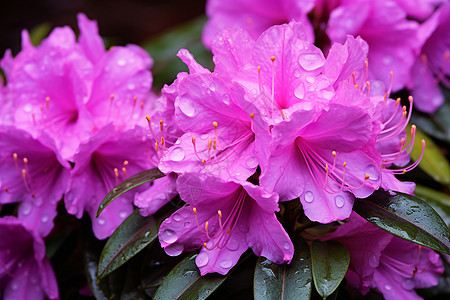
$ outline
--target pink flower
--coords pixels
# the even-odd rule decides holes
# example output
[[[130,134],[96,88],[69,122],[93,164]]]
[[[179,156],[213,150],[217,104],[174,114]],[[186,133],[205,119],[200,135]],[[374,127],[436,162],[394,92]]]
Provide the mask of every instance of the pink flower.
[[[138,46],[116,47],[109,51],[105,50],[97,29],[96,23],[87,19],[83,14],[79,14],[78,18],[81,34],[77,44],[73,31],[67,27],[56,28],[38,47],[34,47],[29,40],[28,34],[25,30],[22,35],[22,50],[14,59],[8,51],[0,63],[7,76],[6,101],[15,104],[9,106],[10,112],[3,112],[13,116],[11,123],[15,126],[30,131],[35,137],[43,130],[56,141],[56,145],[65,160],[71,160],[81,141],[88,139],[96,131],[110,122],[114,122],[118,129],[125,130],[133,127],[139,118],[145,122],[142,110],[149,105],[148,97],[152,79],[149,69],[152,63],[151,58]]]
[[[93,232],[98,239],[103,239],[109,237],[117,227],[133,210],[132,201],[137,190],[125,194],[111,204],[104,210],[99,218],[95,218],[98,207],[103,199],[113,187],[130,176],[156,166],[152,161],[154,154],[148,141],[145,131],[139,126],[119,134],[113,125],[109,124],[92,137],[86,142],[80,145],[79,150],[74,157],[75,166],[71,173],[71,182],[65,196],[65,203],[68,212],[81,219],[84,210],[92,217]]]
[[[19,219],[26,225],[33,228],[38,233],[45,237],[53,229],[53,220],[57,213],[56,210],[57,204],[62,197],[69,184],[70,165],[60,157],[53,140],[44,133],[38,138],[33,138],[28,132],[8,126],[0,126],[0,147],[3,151],[0,155],[0,204],[21,202],[18,212]]]
[[[405,12],[395,2],[389,1],[370,1],[362,0],[358,1],[345,2],[331,12],[328,22],[327,34],[332,42],[338,42],[343,43],[346,39],[347,35],[361,36],[369,45],[370,50],[368,55],[369,67],[369,74],[372,78],[380,80],[384,82],[385,86],[388,86],[390,81],[389,74],[392,70],[394,74],[394,80],[392,86],[394,92],[404,88],[409,81],[411,68],[414,62],[415,56],[415,52],[419,44],[419,40],[417,34],[418,22],[407,20]]]
[[[250,247],[256,255],[265,257],[276,263],[282,263],[291,260],[293,255],[293,245],[284,229],[278,221],[274,212],[278,210],[278,196],[248,182],[224,181],[217,177],[203,176],[193,173],[188,173],[178,178],[177,187],[180,196],[188,205],[180,209],[162,223],[159,234],[159,239],[167,254],[172,256],[179,255],[183,250],[190,251],[202,247],[195,261],[202,275],[214,272],[225,274],[237,263],[241,255]]]
[[[355,213],[352,213],[349,222],[338,227],[336,231],[326,236],[327,240],[331,239],[336,240],[345,245],[350,254],[350,265],[346,277],[348,283],[365,294],[372,288],[377,288],[386,299],[422,299],[415,293],[414,288],[425,288],[437,285],[439,277],[444,270],[439,254],[429,249],[394,236],[388,233],[366,221]]]
[[[441,83],[448,88],[450,88],[450,81],[448,77],[450,74],[450,32],[448,29],[450,25],[450,3],[444,3],[419,29],[419,35],[423,42],[420,56],[417,57],[411,71],[412,80],[410,86],[411,91],[416,101],[416,108],[427,113],[432,113],[438,109],[444,101],[444,96],[438,84]]]
[[[6,216],[0,219],[0,236],[2,237],[0,241],[0,295],[4,300],[21,299],[59,299],[58,291],[58,287],[55,275],[49,261],[45,255],[45,246],[43,241],[38,233],[15,217],[11,216]]]
[[[249,32],[251,36],[255,39],[264,31],[271,26],[289,22],[293,20],[300,21],[304,24],[310,41],[314,41],[313,30],[308,20],[307,15],[312,9],[314,5],[314,0],[285,0],[281,1],[273,0],[256,0],[251,1],[235,0],[225,2],[218,0],[209,0],[207,3],[206,12],[210,19],[205,26],[203,36],[203,40],[204,44],[210,47],[211,43],[222,30],[231,27],[239,27]]]

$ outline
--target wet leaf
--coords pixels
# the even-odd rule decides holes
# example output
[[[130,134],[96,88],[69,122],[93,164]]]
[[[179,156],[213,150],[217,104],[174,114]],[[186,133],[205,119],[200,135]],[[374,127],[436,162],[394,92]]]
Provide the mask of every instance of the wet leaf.
[[[427,203],[431,205],[439,214],[443,219],[448,226],[450,226],[450,196],[441,192],[420,185],[416,185],[414,193],[417,197],[427,201]]]
[[[104,198],[99,206],[96,216],[97,218],[105,208],[115,199],[127,191],[132,189],[143,184],[165,176],[158,168],[152,168],[154,169],[147,170],[139,173],[127,179],[112,189],[105,198]]]
[[[205,299],[217,289],[227,278],[233,269],[225,276],[215,273],[201,276],[198,268],[195,263],[195,258],[198,254],[191,254],[184,259],[176,266],[171,271],[166,277],[154,295],[153,299]]]
[[[149,217],[142,217],[137,210],[126,219],[122,223],[108,240],[101,254],[98,269],[98,276],[100,279],[111,273],[130,259],[155,240],[157,239],[159,227],[162,221],[168,217],[172,211],[166,208],[163,208],[154,215]]]
[[[355,201],[354,208],[355,212],[373,224],[390,233],[404,239],[435,250],[450,254],[450,236],[449,231],[445,223],[432,207],[422,200],[414,196],[401,193],[395,195],[391,195],[387,192],[377,191],[369,197]]]
[[[420,130],[418,128],[415,135],[415,145],[411,152],[411,157],[414,161],[418,160],[422,152],[421,141],[425,140],[426,144],[425,151],[422,159],[420,162],[419,167],[423,170],[435,180],[440,183],[446,185],[450,185],[450,166],[447,160],[433,141],[433,140]],[[410,132],[410,125],[407,130],[409,134]],[[408,139],[410,140],[410,133]]]
[[[311,253],[312,273],[315,287],[320,296],[324,298],[328,297],[336,290],[346,274],[350,261],[350,256],[345,246],[336,241],[331,241],[323,242],[319,240],[313,240],[310,249]]]
[[[312,287],[311,262],[308,245],[303,239],[298,238],[293,239],[295,251],[293,259],[291,263],[278,265],[263,257],[259,257],[254,274],[254,295],[255,299],[309,299],[311,296]]]

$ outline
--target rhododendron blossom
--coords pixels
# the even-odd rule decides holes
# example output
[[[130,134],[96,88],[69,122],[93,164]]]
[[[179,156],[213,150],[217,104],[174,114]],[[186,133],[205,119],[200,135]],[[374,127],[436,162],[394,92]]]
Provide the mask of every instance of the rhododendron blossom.
[[[202,247],[195,261],[202,275],[213,272],[225,274],[236,264],[242,254],[250,247],[256,255],[266,257],[277,264],[292,260],[293,246],[287,234],[275,216],[275,211],[278,211],[278,196],[248,182],[224,181],[216,177],[202,176],[192,173],[187,173],[178,178],[177,189],[181,197],[188,205],[180,209],[162,223],[159,234],[159,239],[167,254],[174,256],[179,254],[184,250],[192,250]]]

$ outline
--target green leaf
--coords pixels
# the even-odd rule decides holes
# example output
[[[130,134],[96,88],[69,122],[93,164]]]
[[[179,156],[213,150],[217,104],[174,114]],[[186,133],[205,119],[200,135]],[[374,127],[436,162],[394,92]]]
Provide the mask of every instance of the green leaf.
[[[401,193],[395,195],[391,195],[387,192],[377,191],[367,198],[355,200],[354,211],[373,224],[390,233],[404,239],[435,250],[450,254],[450,236],[449,231],[445,223],[439,215],[424,201],[414,196]]]
[[[163,208],[155,215],[148,217],[142,217],[137,210],[126,219],[123,222],[115,231],[108,240],[101,254],[97,274],[100,279],[108,275],[126,262],[138,253],[157,238],[159,227],[162,221],[170,215],[171,211]]]
[[[350,261],[350,256],[345,246],[336,241],[329,241],[323,242],[319,240],[313,240],[310,249],[311,253],[312,273],[315,287],[320,296],[324,298],[328,297],[336,290],[346,274]]]
[[[50,23],[46,22],[44,23],[42,23],[35,27],[30,31],[30,40],[33,45],[36,46],[49,34],[52,29],[52,27]]]
[[[278,265],[263,257],[260,257],[256,265],[254,276],[254,295],[255,299],[309,299],[311,296],[312,286],[311,263],[308,244],[302,239],[293,239],[295,251],[293,259],[291,263]]]
[[[416,196],[421,198],[427,201],[427,203],[431,205],[439,214],[443,219],[448,226],[450,226],[450,196],[446,194],[440,192],[417,184],[414,193]]]
[[[426,144],[425,151],[422,159],[419,165],[419,167],[423,170],[435,180],[440,183],[446,185],[450,185],[450,167],[448,162],[444,156],[436,145],[431,138],[418,129],[417,128],[415,136],[415,146],[411,152],[411,157],[414,161],[418,160],[422,152],[421,141],[425,140]],[[408,126],[408,136],[409,140],[411,139],[410,130],[411,126]]]
[[[166,277],[154,295],[153,299],[206,299],[217,288],[225,281],[232,271],[231,269],[228,274],[224,276],[216,273],[201,276],[199,270],[195,263],[195,258],[198,254],[191,254],[180,262]]]
[[[97,218],[106,207],[108,205],[116,198],[129,190],[146,183],[165,176],[158,168],[152,168],[154,169],[147,170],[137,174],[127,179],[112,189],[105,198],[104,198],[99,206],[96,216]]]

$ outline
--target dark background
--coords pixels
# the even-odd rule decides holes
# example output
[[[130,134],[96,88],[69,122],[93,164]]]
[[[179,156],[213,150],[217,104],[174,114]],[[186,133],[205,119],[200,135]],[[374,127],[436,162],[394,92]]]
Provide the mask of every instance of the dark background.
[[[76,21],[77,12],[84,12],[89,18],[98,20],[100,35],[116,45],[123,45],[129,43],[139,44],[144,41],[159,34],[172,27],[204,14],[206,0],[83,0],[0,0],[0,58],[9,47],[15,55],[20,49],[20,33],[22,29],[31,30],[37,26],[47,22],[51,27],[68,25],[77,30]]]

